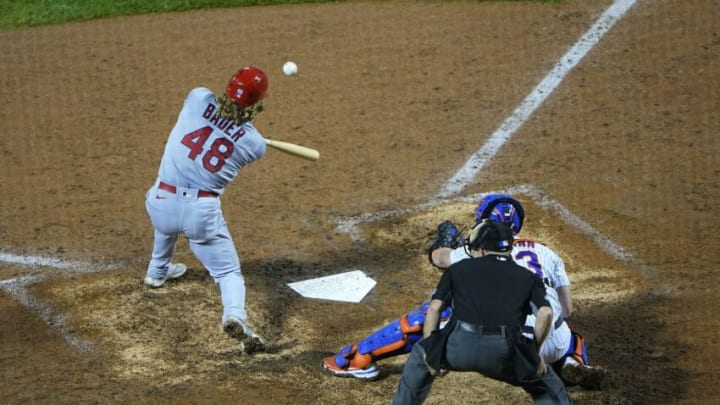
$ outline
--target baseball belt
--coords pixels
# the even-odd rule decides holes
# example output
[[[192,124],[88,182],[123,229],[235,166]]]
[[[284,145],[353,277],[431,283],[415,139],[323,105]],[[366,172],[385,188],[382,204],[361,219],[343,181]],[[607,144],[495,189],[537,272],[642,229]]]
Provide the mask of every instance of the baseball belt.
[[[175,195],[177,191],[177,187],[169,184],[162,181],[160,181],[158,187],[160,189],[169,192]],[[218,197],[218,194],[213,192],[201,190],[199,190],[198,193],[198,197]]]

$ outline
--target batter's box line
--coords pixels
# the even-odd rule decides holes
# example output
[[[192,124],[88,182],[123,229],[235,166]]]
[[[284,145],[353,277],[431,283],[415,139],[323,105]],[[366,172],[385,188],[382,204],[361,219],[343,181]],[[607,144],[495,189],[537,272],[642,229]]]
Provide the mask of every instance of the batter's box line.
[[[82,351],[88,351],[95,347],[93,343],[78,336],[68,325],[66,314],[57,314],[53,307],[31,294],[27,287],[38,282],[58,277],[74,276],[116,269],[120,265],[95,265],[90,263],[65,261],[59,259],[36,256],[23,256],[0,252],[0,261],[28,267],[47,267],[63,270],[59,272],[46,272],[39,274],[27,275],[0,281],[0,287],[14,297],[19,303],[44,320],[49,327],[57,331],[68,344]]]
[[[34,314],[40,317],[49,326],[60,334],[68,344],[76,348],[81,351],[89,351],[93,349],[94,345],[93,343],[80,337],[72,331],[67,322],[67,316],[64,314],[57,314],[52,306],[42,301],[33,295],[28,291],[27,286],[48,278],[42,275],[32,275],[20,277],[10,280],[5,280],[0,284],[0,288],[6,291],[16,298],[20,304],[27,308]]]
[[[468,196],[460,196],[452,198],[441,198],[409,208],[382,211],[375,213],[366,213],[336,221],[336,231],[347,235],[355,242],[364,241],[364,237],[358,225],[386,220],[400,216],[413,214],[429,210],[442,205],[461,202],[476,203],[486,195],[499,193],[513,195],[524,195],[528,197],[541,207],[553,212],[564,222],[592,240],[600,249],[612,257],[628,265],[639,266],[644,272],[648,270],[636,256],[619,245],[584,221],[559,202],[549,197],[542,190],[532,185],[524,184],[511,187],[505,190],[480,193]]]

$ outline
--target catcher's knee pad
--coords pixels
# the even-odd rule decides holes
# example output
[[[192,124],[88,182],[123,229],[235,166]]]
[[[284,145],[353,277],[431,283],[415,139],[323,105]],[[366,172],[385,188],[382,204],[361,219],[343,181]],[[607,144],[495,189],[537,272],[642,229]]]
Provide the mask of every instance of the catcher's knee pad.
[[[584,337],[580,334],[572,330],[571,335],[571,344],[566,353],[566,357],[569,356],[582,365],[589,365],[589,358],[588,353],[586,347],[584,343]]]

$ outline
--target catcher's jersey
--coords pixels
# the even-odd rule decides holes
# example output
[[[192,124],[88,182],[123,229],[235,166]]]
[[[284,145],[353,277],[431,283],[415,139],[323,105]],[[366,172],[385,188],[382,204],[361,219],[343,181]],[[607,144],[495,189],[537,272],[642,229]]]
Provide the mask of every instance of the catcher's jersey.
[[[570,284],[562,259],[552,250],[541,242],[529,239],[515,239],[513,243],[512,255],[515,262],[533,272],[544,280],[551,287],[556,289]]]
[[[178,187],[196,188],[222,195],[224,189],[237,175],[241,168],[262,157],[266,150],[265,140],[250,121],[238,126],[233,120],[222,118],[218,115],[218,108],[215,95],[208,89],[200,87],[190,91],[179,114],[177,121],[169,136],[161,162],[158,174],[160,180]]]
[[[555,289],[564,286],[570,285],[570,281],[565,269],[564,263],[560,257],[551,249],[541,242],[529,239],[515,239],[513,243],[512,256],[515,262],[542,278],[546,284]],[[463,246],[453,250],[450,258],[452,263],[465,259],[469,257]]]

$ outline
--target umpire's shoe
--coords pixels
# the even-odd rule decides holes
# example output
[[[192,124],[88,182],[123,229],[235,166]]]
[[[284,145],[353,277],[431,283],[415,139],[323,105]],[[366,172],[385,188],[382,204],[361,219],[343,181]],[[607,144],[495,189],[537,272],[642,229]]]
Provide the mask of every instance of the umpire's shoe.
[[[144,284],[150,287],[154,288],[158,288],[162,286],[167,280],[179,278],[184,275],[187,269],[186,265],[181,263],[171,264],[168,268],[166,276],[162,278],[154,278],[149,275],[146,276],[144,280]]]
[[[238,340],[244,353],[249,354],[265,351],[266,348],[263,339],[242,321],[234,317],[228,317],[223,324],[223,328],[226,334],[231,337]]]

